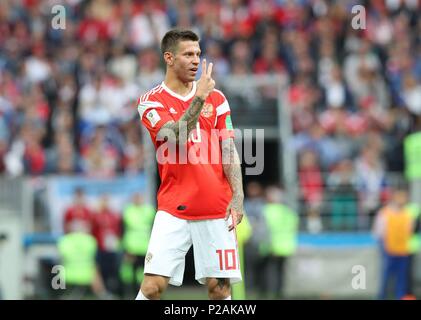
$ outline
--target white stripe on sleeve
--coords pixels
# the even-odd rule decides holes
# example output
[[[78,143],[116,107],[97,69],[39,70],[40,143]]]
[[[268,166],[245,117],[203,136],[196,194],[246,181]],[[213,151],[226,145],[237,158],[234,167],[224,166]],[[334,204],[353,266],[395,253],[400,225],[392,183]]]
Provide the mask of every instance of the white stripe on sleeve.
[[[229,106],[228,101],[225,100],[223,103],[216,108],[217,116],[219,116],[225,113],[230,111],[230,107]]]
[[[164,108],[162,104],[158,102],[154,101],[143,101],[138,104],[138,110],[140,117],[141,121],[142,120],[144,112],[148,109]]]

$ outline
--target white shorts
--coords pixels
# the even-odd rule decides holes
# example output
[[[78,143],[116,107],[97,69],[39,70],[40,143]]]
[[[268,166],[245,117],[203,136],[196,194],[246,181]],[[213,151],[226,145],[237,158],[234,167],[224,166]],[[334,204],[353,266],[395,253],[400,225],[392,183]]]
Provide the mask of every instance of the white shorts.
[[[186,220],[178,218],[164,211],[158,211],[156,215],[148,248],[148,252],[145,259],[144,273],[160,275],[170,278],[169,283],[176,286],[180,286],[183,280],[185,265],[185,256],[192,244],[194,251],[195,279],[201,284],[205,284],[208,277],[217,278],[229,278],[231,283],[241,282],[241,276],[236,236],[234,230],[229,233],[228,228],[230,221],[225,221],[225,219],[197,220]]]

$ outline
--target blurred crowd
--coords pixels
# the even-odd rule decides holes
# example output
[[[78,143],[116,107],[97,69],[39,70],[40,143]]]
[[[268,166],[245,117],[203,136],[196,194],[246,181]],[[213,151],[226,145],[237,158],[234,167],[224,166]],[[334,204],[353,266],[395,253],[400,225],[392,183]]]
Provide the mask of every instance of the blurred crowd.
[[[89,204],[85,196],[85,191],[81,188],[75,188],[73,200],[63,213],[63,228],[64,232],[58,240],[57,246],[61,263],[67,271],[63,279],[69,288],[66,298],[79,299],[86,295],[93,294],[98,297],[107,299],[116,296],[135,296],[138,290],[140,282],[143,277],[143,267],[156,208],[145,203],[143,195],[139,193],[133,194],[129,202],[124,205],[121,210],[117,210],[111,205],[112,195],[103,194],[98,197],[95,205]]]
[[[159,49],[160,38],[172,27],[188,28],[200,34],[203,56],[215,63],[214,73],[217,80],[229,75],[280,74],[288,76],[290,86],[287,97],[291,109],[294,137],[290,144],[297,152],[301,200],[309,216],[318,215],[329,191],[337,192],[340,197],[359,196],[358,209],[370,214],[376,210],[387,195],[387,172],[402,172],[404,164],[402,142],[406,135],[421,128],[421,3],[416,0],[331,1],[327,0],[200,0],[196,1],[162,0],[121,0],[64,1],[54,0],[5,0],[0,3],[0,171],[11,175],[70,174],[83,174],[87,176],[113,176],[120,173],[129,174],[143,170],[145,156],[142,146],[142,137],[135,104],[139,95],[163,80],[165,72]],[[352,29],[352,6],[363,3],[365,10],[365,29]],[[53,16],[51,9],[57,3],[65,6],[65,29],[54,29],[51,24]]]

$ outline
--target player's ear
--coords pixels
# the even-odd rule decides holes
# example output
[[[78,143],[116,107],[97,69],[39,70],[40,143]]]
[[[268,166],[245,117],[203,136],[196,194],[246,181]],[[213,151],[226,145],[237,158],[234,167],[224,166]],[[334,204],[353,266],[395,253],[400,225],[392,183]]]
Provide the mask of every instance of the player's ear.
[[[172,66],[174,62],[174,57],[173,53],[167,51],[167,52],[164,53],[164,59],[167,65]]]

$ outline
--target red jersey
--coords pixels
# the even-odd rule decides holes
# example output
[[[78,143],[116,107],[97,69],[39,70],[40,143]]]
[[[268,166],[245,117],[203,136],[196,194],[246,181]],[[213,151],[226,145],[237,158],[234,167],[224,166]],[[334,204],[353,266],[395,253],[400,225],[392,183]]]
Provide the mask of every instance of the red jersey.
[[[68,208],[65,213],[64,218],[64,230],[67,234],[69,232],[76,231],[73,229],[77,229],[80,224],[84,228],[91,233],[92,229],[92,217],[91,212],[88,207],[75,205]]]
[[[93,229],[92,233],[97,240],[99,250],[113,252],[118,250],[118,241],[120,237],[121,233],[120,222],[120,217],[118,214],[107,209],[102,209],[93,215]]]
[[[158,167],[161,183],[158,193],[158,210],[162,210],[180,218],[191,220],[200,220],[221,218],[225,216],[227,207],[232,197],[231,189],[223,171],[220,141],[234,136],[230,115],[230,108],[228,102],[222,92],[215,89],[207,98],[200,115],[197,127],[192,132],[186,145],[167,144],[163,139],[157,139],[157,134],[163,125],[171,120],[177,122],[188,108],[196,92],[196,82],[194,82],[191,92],[184,97],[172,91],[163,82],[139,98],[138,103],[138,109],[142,123],[148,130],[157,151]]]

